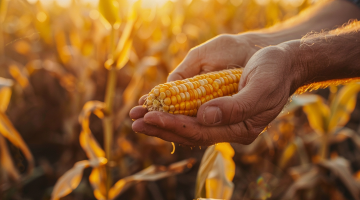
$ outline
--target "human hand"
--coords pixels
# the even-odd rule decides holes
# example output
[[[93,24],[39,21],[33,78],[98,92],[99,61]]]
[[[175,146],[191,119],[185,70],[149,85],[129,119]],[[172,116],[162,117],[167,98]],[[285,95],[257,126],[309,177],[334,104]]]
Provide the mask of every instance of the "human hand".
[[[140,106],[133,108],[130,112],[130,117],[137,120],[132,125],[134,131],[161,138],[165,140],[191,146],[200,145],[209,145],[221,142],[234,142],[244,144],[249,144],[254,141],[259,134],[279,113],[287,102],[288,98],[300,84],[298,77],[302,77],[295,73],[293,67],[293,57],[286,47],[276,46],[265,48],[259,51],[248,61],[241,78],[239,86],[239,92],[232,96],[223,97],[214,99],[204,104],[200,107],[196,118],[182,115],[174,115],[157,111],[147,112],[146,108]],[[145,98],[141,98],[139,103],[143,104]]]

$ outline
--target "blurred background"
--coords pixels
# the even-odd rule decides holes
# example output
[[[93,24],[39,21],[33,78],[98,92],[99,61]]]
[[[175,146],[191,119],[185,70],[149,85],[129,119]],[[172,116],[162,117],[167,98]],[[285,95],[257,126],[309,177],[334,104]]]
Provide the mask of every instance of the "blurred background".
[[[271,26],[292,17],[317,2],[310,0],[144,0],[138,4],[136,0],[116,0],[119,15],[113,24],[99,9],[97,0],[0,0],[0,78],[0,89],[8,89],[4,94],[0,93],[1,105],[9,104],[1,112],[0,133],[0,199],[50,199],[56,182],[79,161],[90,159],[80,144],[79,137],[85,122],[78,119],[81,113],[89,116],[88,126],[100,147],[104,149],[103,124],[99,113],[92,114],[83,110],[85,103],[104,102],[109,71],[106,67],[114,44],[122,41],[114,91],[112,152],[111,173],[111,184],[151,166],[166,166],[185,159],[193,158],[197,161],[188,162],[179,176],[175,170],[163,179],[140,182],[125,189],[116,199],[171,200],[185,200],[194,198],[198,171],[206,147],[185,147],[176,145],[175,153],[171,155],[172,145],[168,142],[133,132],[131,128],[132,121],[128,116],[129,110],[136,105],[140,96],[149,92],[154,86],[166,82],[166,77],[182,60],[190,49],[222,33],[235,34]],[[322,144],[321,136],[308,121],[307,114],[300,108],[308,102],[313,103],[312,96],[292,103],[293,109],[274,121],[271,127],[249,146],[233,145],[235,166],[234,170],[232,199],[281,199],[286,195],[294,199],[359,199],[360,159],[359,144],[360,106],[346,113],[348,118],[326,143],[328,147],[327,162],[320,162],[318,152]],[[81,175],[77,188],[61,199],[96,199],[89,178],[92,168],[86,168]],[[340,94],[341,86],[329,88],[312,93],[320,98],[322,104],[327,105]],[[353,92],[355,103],[343,104],[355,107],[357,92]]]

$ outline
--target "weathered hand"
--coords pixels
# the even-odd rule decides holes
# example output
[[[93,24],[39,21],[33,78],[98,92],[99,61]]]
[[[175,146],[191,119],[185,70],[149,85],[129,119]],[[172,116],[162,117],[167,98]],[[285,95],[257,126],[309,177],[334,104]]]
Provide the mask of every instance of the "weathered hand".
[[[140,106],[133,108],[130,112],[130,118],[137,119],[132,126],[134,131],[161,138],[165,140],[186,145],[209,145],[221,142],[234,142],[244,144],[249,144],[254,141],[262,130],[277,116],[287,102],[288,98],[297,86],[297,78],[294,74],[291,56],[289,56],[289,52],[283,47],[278,46],[276,47],[267,47],[259,51],[248,61],[241,78],[239,86],[239,91],[236,95],[218,98],[212,100],[204,104],[200,107],[196,118],[182,115],[174,115],[156,111],[147,113],[146,108]],[[185,78],[205,71],[218,70],[226,66],[226,62],[221,66],[215,64],[215,61],[211,62],[203,60],[194,64],[193,68],[197,68],[198,71],[185,70],[177,69],[170,75],[169,80],[174,80],[180,78]],[[139,103],[142,104],[145,98],[141,98]],[[199,70],[196,66],[205,66]],[[182,64],[187,63],[185,60]]]

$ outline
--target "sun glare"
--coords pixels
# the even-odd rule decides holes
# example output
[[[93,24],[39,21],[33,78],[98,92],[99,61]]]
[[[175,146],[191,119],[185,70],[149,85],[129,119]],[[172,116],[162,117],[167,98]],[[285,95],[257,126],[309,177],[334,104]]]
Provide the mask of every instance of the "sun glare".
[[[35,3],[39,1],[43,4],[42,5],[46,6],[50,5],[55,2],[60,6],[63,7],[67,7],[71,5],[71,0],[28,0],[29,3]],[[175,0],[143,0],[142,3],[142,7],[145,8],[150,8],[159,7],[163,5],[168,1],[177,1]],[[88,4],[92,6],[97,6],[99,1],[100,0],[81,0],[84,4]],[[127,0],[128,2],[133,3],[134,3],[139,0]]]

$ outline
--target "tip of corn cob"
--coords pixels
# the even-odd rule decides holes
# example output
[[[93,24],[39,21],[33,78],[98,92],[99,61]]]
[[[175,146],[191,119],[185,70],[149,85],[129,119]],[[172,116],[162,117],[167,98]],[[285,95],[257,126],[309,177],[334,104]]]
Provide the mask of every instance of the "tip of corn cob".
[[[148,95],[148,96],[144,104],[147,107],[148,111],[160,111],[172,114],[181,114],[195,117],[200,106],[211,99],[226,96],[230,96],[238,92],[238,85],[243,69],[241,68],[237,68],[235,69],[231,69],[213,72],[195,76],[187,79],[169,82],[155,86]]]

